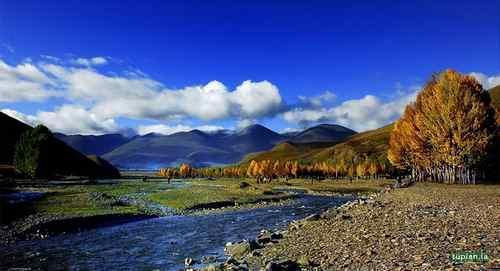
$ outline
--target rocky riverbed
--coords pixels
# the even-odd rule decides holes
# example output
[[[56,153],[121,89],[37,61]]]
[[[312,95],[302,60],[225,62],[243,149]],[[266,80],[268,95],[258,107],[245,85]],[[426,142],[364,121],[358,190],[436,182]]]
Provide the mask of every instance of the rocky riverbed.
[[[379,194],[373,194],[344,205],[290,224],[286,230],[274,233],[264,231],[253,240],[227,245],[226,250],[229,257],[223,266],[209,266],[208,269],[245,270],[426,270],[482,270],[500,268],[499,254],[500,224],[500,186],[459,186],[432,184],[419,184],[411,187],[392,190]],[[488,260],[481,262],[454,262],[451,254],[460,252],[479,252],[487,255]]]

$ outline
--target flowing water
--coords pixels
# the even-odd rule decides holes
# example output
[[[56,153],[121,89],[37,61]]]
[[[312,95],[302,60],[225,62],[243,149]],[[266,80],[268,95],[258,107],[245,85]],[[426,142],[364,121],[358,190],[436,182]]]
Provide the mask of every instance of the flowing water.
[[[214,256],[223,261],[223,248],[226,242],[234,242],[244,239],[254,238],[263,229],[280,229],[293,220],[300,219],[328,208],[337,206],[351,199],[350,197],[332,197],[301,195],[293,203],[281,206],[236,211],[198,216],[170,216],[150,219],[75,233],[65,234],[34,241],[21,241],[8,246],[0,246],[0,253],[2,260],[0,264],[0,270],[12,268],[26,268],[48,270],[176,270],[183,268],[185,257],[190,257],[198,261],[204,256]]]

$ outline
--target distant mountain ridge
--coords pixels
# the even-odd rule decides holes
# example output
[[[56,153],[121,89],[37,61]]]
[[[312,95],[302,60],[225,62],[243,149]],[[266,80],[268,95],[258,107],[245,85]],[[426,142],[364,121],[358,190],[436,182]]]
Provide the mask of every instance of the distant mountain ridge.
[[[188,163],[199,166],[209,165],[228,164],[235,163],[242,159],[247,153],[268,149],[287,138],[260,125],[252,125],[240,131],[232,133],[206,133],[198,130],[194,130],[187,132],[181,132],[169,135],[148,134],[143,136],[139,136],[103,156],[105,158],[115,165],[121,168],[152,169],[164,166],[173,166],[183,163]]]
[[[289,140],[295,142],[328,142],[337,141],[356,133],[350,129],[337,125],[321,125],[309,128],[302,133],[287,135],[277,133],[259,124],[255,124],[238,131],[231,132],[225,131],[208,133],[197,130],[186,132],[181,132],[169,135],[149,134],[136,137],[102,156],[119,168],[140,169],[154,169],[167,166],[175,166],[181,163],[189,163],[196,166],[219,165],[233,164],[238,162],[250,153],[259,152],[271,149],[281,142]]]
[[[357,133],[353,130],[339,125],[321,124],[307,129],[294,135],[289,141],[301,143],[310,142],[328,142],[341,140]]]
[[[66,135],[59,133],[54,133],[54,136],[82,153],[86,155],[97,155],[99,156],[109,152],[126,143],[132,140],[120,134],[91,135],[86,136],[82,135]]]

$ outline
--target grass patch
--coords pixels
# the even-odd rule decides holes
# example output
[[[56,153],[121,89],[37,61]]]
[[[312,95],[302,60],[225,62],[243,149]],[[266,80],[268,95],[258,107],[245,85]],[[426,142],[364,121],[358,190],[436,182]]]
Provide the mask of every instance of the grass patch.
[[[90,200],[89,193],[79,193],[57,192],[53,192],[34,203],[34,210],[38,213],[50,214],[68,216],[89,216],[109,214],[114,214],[137,213],[140,211],[134,206],[111,206]]]
[[[221,180],[212,181],[204,180],[191,180],[191,186],[152,194],[149,198],[158,203],[176,209],[189,209],[211,203],[222,202],[234,202],[238,204],[253,202],[257,200],[263,196],[263,190],[254,186],[240,188],[240,181],[236,180],[227,181]]]
[[[366,193],[379,191],[385,185],[392,183],[390,180],[356,180],[351,182],[342,180],[328,180],[311,182],[307,180],[299,179],[288,180],[286,183],[282,180],[275,180],[271,183],[257,184],[255,180],[251,179],[243,179],[222,178],[214,180],[196,179],[188,181],[192,185],[187,187],[151,194],[148,198],[158,203],[173,208],[182,210],[194,208],[212,203],[234,202],[238,204],[253,203],[262,200],[269,200],[276,198],[285,197],[275,191],[284,189],[300,191],[338,193]],[[240,185],[244,181],[250,185],[240,189]]]
[[[116,204],[110,204],[108,199],[98,200],[91,196],[94,193],[101,193],[107,197],[112,198],[117,198],[121,196],[140,193],[147,194],[153,193],[167,189],[170,185],[158,182],[152,183],[133,180],[129,181],[120,181],[114,184],[76,185],[64,185],[51,187],[47,189],[47,194],[39,200],[33,202],[33,210],[37,213],[41,213],[51,215],[76,216],[89,216],[111,214],[132,214],[142,212],[135,206]]]

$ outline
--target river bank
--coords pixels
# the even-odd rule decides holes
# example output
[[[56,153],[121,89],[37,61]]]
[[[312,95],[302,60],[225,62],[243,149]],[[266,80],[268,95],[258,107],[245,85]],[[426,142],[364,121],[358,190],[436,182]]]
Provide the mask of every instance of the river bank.
[[[95,181],[89,185],[81,180],[74,182],[38,182],[34,184],[21,183],[18,187],[14,187],[0,195],[1,220],[5,222],[0,227],[1,242],[8,243],[26,239],[46,238],[50,235],[66,232],[72,232],[147,218],[174,215],[202,215],[275,206],[282,206],[293,202],[297,193],[323,195],[362,193],[379,189],[388,181],[364,182],[330,181],[314,182],[299,180],[277,181],[266,184],[257,184],[254,180],[222,179],[211,180],[203,179],[179,180],[168,182],[163,179],[147,182],[137,179],[128,179]]]
[[[461,186],[457,185],[427,184],[418,184],[408,188],[398,189],[369,198],[356,201],[324,213],[289,225],[278,240],[264,244],[262,248],[249,249],[247,255],[237,261],[230,259],[229,265],[241,264],[240,269],[258,270],[265,267],[271,270],[284,270],[279,268],[314,270],[481,270],[499,267],[498,234],[500,230],[500,185]],[[452,261],[452,253],[479,252],[488,256],[490,261],[461,263]]]

